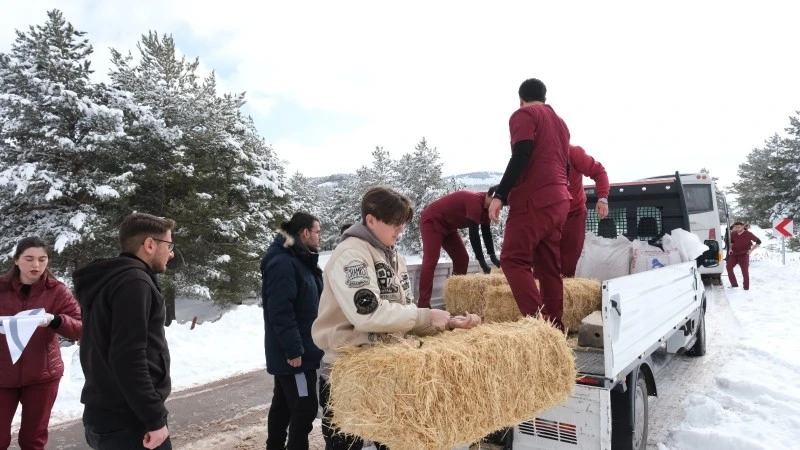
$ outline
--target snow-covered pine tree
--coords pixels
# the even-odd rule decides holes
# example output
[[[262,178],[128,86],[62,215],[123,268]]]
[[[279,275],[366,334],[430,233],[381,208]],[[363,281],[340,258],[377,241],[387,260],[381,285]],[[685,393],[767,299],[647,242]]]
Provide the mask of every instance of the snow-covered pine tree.
[[[797,154],[792,149],[792,141],[776,134],[766,141],[764,148],[754,148],[748,156],[746,162],[739,165],[738,174],[739,180],[733,183],[731,191],[736,197],[737,208],[734,215],[737,219],[755,223],[762,227],[770,228],[773,215],[773,209],[776,205],[789,203],[792,199],[791,194],[793,187],[797,187],[798,180],[796,172],[792,173],[792,154]],[[797,167],[797,158],[793,167]]]
[[[321,228],[320,247],[323,250],[331,250],[338,242],[340,225],[335,222],[331,213],[331,208],[330,203],[326,197],[330,195],[330,190],[326,189],[321,189],[298,171],[289,180],[289,187],[291,199],[291,209],[293,213],[302,211],[313,215],[319,219]]]
[[[400,190],[413,201],[415,212],[413,220],[406,228],[398,244],[405,254],[418,254],[422,249],[420,230],[420,215],[423,209],[438,198],[462,188],[452,180],[448,180],[442,177],[442,163],[437,149],[429,147],[424,136],[418,143],[412,153],[404,154],[396,164],[397,180],[396,184]]]
[[[27,32],[18,32],[9,54],[0,54],[0,110],[3,116],[0,122],[0,259],[6,259],[18,239],[30,235],[39,235],[53,245],[59,255],[50,266],[57,273],[63,275],[67,269],[85,263],[102,251],[116,225],[109,222],[106,211],[123,194],[131,189],[130,178],[118,169],[115,159],[115,144],[125,136],[124,112],[111,103],[105,93],[90,81],[90,57],[92,48],[84,32],[75,29],[58,10],[51,10],[44,24],[30,27]],[[118,104],[123,97],[115,97]]]
[[[314,215],[317,208],[317,190],[301,172],[296,171],[288,181],[288,191],[291,195],[290,207],[294,211],[303,211],[308,213]]]
[[[388,151],[378,146],[372,152],[373,159],[370,166],[365,165],[359,168],[354,175],[347,176],[330,194],[330,203],[331,207],[328,213],[332,221],[339,226],[346,223],[352,223],[361,221],[361,200],[363,196],[372,186],[383,186],[397,188],[397,182],[398,176],[395,165]]]
[[[784,129],[788,136],[782,141],[782,145],[777,153],[775,161],[777,170],[773,177],[774,187],[780,196],[779,200],[770,211],[770,219],[788,216],[795,217],[800,214],[800,117],[794,115],[790,120],[790,126]],[[800,110],[795,112],[800,116]]]
[[[112,49],[113,70],[110,75],[115,87],[132,92],[138,102],[153,109],[163,119],[171,133],[180,134],[176,142],[154,134],[149,144],[132,149],[126,168],[134,174],[135,190],[125,207],[128,212],[136,210],[176,219],[176,259],[174,275],[165,280],[167,299],[172,302],[177,290],[183,295],[194,295],[212,299],[215,303],[238,303],[257,292],[260,281],[258,262],[277,223],[290,214],[287,197],[284,192],[285,178],[282,166],[274,152],[258,134],[251,119],[243,115],[241,109],[245,102],[244,94],[218,95],[214,73],[201,80],[197,73],[199,60],[189,61],[177,55],[173,37],[150,32],[142,37],[138,45],[140,61]]]

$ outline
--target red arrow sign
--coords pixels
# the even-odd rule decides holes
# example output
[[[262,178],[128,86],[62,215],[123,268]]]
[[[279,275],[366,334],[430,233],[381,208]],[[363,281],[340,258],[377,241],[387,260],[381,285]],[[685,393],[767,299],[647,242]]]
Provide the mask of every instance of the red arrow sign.
[[[792,231],[793,219],[783,219],[783,220],[774,224],[773,229],[775,230],[783,236],[788,237],[792,237]]]

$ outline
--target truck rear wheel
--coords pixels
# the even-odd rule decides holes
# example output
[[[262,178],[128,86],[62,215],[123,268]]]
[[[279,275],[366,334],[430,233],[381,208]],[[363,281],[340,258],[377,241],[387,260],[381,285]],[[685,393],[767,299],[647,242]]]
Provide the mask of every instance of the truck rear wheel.
[[[630,405],[630,410],[625,412],[631,415],[631,421],[626,420],[621,423],[616,421],[612,423],[612,448],[624,450],[645,450],[647,445],[648,425],[648,392],[645,374],[640,370],[635,385],[630,393],[633,397],[632,401],[632,405],[627,401],[623,402]],[[633,427],[629,426],[632,421]]]

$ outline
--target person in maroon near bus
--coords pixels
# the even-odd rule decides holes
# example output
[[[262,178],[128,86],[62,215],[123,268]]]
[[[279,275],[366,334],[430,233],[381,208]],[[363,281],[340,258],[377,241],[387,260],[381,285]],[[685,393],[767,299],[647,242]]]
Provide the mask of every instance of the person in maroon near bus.
[[[736,265],[739,265],[742,272],[743,286],[743,290],[749,290],[749,257],[752,252],[761,245],[761,240],[751,232],[745,228],[749,228],[742,222],[738,221],[733,223],[730,235],[730,243],[726,266],[729,279],[732,288],[739,287],[733,270]]]

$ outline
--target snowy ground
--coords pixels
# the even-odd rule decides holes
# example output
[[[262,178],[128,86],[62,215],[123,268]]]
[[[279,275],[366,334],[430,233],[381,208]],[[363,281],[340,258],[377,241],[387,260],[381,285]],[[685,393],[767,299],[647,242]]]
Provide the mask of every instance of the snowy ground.
[[[800,441],[800,389],[793,381],[800,368],[797,358],[795,321],[800,315],[800,254],[789,253],[784,267],[779,253],[763,249],[754,253],[751,264],[751,291],[727,288],[727,278],[722,277],[726,288],[720,291],[726,296],[735,319],[729,334],[736,343],[729,343],[731,354],[717,371],[709,384],[693,386],[685,405],[686,416],[657,447],[663,450],[717,448],[749,450],[762,449],[797,448]],[[217,322],[206,322],[190,330],[190,323],[174,324],[166,329],[171,352],[174,391],[264,367],[262,311],[257,305],[243,305],[225,314]],[[76,352],[77,346],[62,348],[66,369],[54,409],[51,425],[80,417],[82,410],[79,398],[82,383],[82,375]],[[768,243],[765,232],[755,229],[755,233]],[[14,421],[16,428],[19,418],[18,414]],[[411,257],[409,263],[419,262]]]
[[[659,447],[663,449],[713,449],[742,450],[800,448],[800,389],[793,381],[800,368],[796,340],[796,321],[800,314],[800,254],[788,253],[784,267],[780,253],[758,250],[753,256],[750,269],[751,281],[750,291],[728,287],[727,279],[723,278],[727,300],[739,326],[739,330],[731,330],[731,335],[738,335],[738,340],[733,344],[727,361],[716,373],[712,385],[700,386],[687,398],[685,419]],[[766,245],[770,243],[763,230],[753,229]],[[740,272],[736,268],[735,273],[741,286]]]

